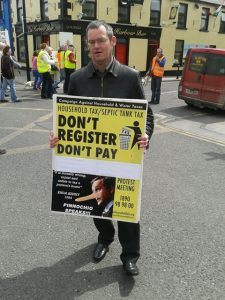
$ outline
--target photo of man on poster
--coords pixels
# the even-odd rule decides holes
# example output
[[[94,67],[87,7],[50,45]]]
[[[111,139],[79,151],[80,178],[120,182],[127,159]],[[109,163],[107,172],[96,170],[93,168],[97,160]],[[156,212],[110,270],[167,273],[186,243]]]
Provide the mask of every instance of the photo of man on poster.
[[[93,214],[97,216],[108,217],[112,217],[115,186],[115,178],[111,177],[96,176],[91,182],[91,188],[93,193],[89,195],[75,199],[75,202],[84,202],[89,201],[95,199],[96,201],[95,209]]]

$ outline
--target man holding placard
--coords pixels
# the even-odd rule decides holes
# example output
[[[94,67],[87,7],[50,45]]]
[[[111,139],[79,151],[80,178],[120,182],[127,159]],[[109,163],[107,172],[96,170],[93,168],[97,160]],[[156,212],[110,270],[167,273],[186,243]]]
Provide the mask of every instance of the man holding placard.
[[[68,93],[70,95],[90,97],[120,98],[127,99],[145,99],[145,98],[139,75],[136,70],[120,64],[113,56],[113,49],[116,44],[116,37],[114,36],[112,27],[103,21],[93,21],[87,26],[86,35],[91,61],[87,66],[77,71],[71,75]],[[118,221],[118,235],[122,248],[122,252],[120,256],[124,269],[128,275],[134,276],[140,274],[136,264],[140,254],[140,227],[139,223],[134,223]],[[97,261],[101,261],[105,256],[108,251],[108,246],[114,239],[115,230],[113,224],[110,220],[98,218],[94,218],[94,222],[97,229],[99,231],[98,242],[95,248],[93,257]],[[151,108],[148,105],[146,132],[137,138],[138,147],[145,151],[149,145],[149,140],[153,132],[154,122]],[[52,133],[50,137],[50,146],[53,147],[58,143],[59,139]],[[131,130],[136,131],[135,123]]]

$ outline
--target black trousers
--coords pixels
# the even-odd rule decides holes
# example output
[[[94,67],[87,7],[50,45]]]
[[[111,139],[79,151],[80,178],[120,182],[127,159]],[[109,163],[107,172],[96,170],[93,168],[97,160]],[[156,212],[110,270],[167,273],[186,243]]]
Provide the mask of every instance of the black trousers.
[[[120,243],[122,247],[122,252],[120,256],[121,261],[124,263],[129,260],[136,262],[140,256],[140,223],[130,223],[126,222],[118,221],[118,235]],[[112,221],[104,219],[100,219],[94,218],[94,223],[98,231],[99,231],[98,240],[99,243],[103,243],[109,245],[114,239],[115,230]]]
[[[41,92],[41,97],[51,98],[53,93],[52,82],[52,80],[50,72],[44,72],[46,73],[42,73],[43,77],[42,87]]]
[[[162,77],[154,76],[152,76],[151,81],[151,89],[152,93],[151,102],[158,103],[160,102],[161,86]]]
[[[65,68],[65,78],[63,88],[64,93],[66,93],[67,95],[68,91],[69,83],[70,79],[70,75],[76,70],[73,69]]]

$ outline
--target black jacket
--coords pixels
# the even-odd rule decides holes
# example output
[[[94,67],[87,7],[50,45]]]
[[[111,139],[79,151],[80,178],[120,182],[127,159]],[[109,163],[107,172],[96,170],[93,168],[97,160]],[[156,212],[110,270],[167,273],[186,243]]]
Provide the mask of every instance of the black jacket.
[[[13,79],[15,78],[14,71],[14,66],[12,61],[11,60],[9,55],[6,54],[2,56],[1,61],[1,68],[2,76],[6,78],[7,79]]]
[[[70,76],[70,80],[68,92],[69,95],[92,97],[116,98],[129,99],[145,99],[143,88],[140,79],[139,72],[127,66],[120,64],[115,58],[109,69],[102,73],[95,70],[93,65],[91,62],[86,66],[80,69],[75,72]],[[146,133],[150,136],[152,135],[154,127],[154,119],[152,111],[148,104],[147,122],[146,127]]]

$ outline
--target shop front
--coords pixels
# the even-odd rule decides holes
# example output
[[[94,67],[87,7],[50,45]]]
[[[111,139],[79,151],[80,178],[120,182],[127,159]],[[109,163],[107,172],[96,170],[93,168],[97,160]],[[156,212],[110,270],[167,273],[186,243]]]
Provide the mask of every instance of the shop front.
[[[111,24],[114,30],[114,33],[117,38],[117,44],[115,48],[115,57],[122,63],[134,67],[143,73],[148,69],[151,59],[155,54],[157,48],[160,42],[161,28],[141,27],[134,25],[117,24]],[[56,50],[57,50],[60,44],[59,33],[65,32],[66,33],[73,33],[73,42],[75,45],[77,53],[77,58],[78,62],[77,67],[85,66],[89,61],[88,51],[85,34],[87,25],[88,25],[89,21],[83,20],[71,21],[73,20],[56,20],[51,21],[27,23],[27,28],[29,41],[32,41],[32,45],[29,45],[29,57],[31,57],[33,51],[39,48],[40,43],[46,42],[48,44]],[[23,38],[21,25],[15,25],[17,40],[17,54],[20,61],[24,62]]]

